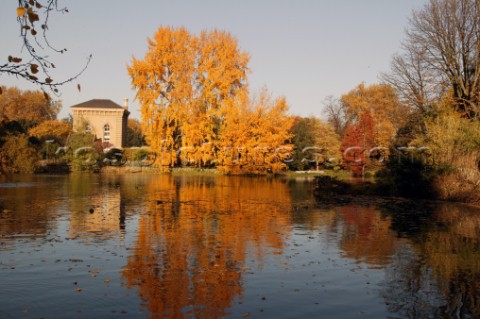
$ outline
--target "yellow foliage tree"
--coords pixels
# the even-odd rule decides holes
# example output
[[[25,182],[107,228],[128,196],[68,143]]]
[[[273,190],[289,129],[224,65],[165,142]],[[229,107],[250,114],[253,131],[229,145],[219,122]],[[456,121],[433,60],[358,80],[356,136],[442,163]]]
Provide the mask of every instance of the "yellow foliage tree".
[[[3,86],[1,88],[3,92],[0,96],[0,120],[9,121],[17,121],[26,129],[30,128],[44,121],[55,119],[58,113],[61,108],[61,104],[46,98],[43,92],[39,91],[23,91],[15,87],[7,88]]]
[[[142,107],[142,123],[147,142],[159,156],[156,164],[173,167],[181,160],[185,163],[200,166],[210,165],[215,159],[215,151],[219,128],[223,119],[222,110],[232,103],[238,93],[246,88],[246,77],[249,55],[239,49],[237,41],[229,34],[222,31],[202,32],[200,36],[192,35],[185,28],[160,27],[155,34],[153,39],[149,39],[149,49],[143,60],[133,59],[128,71],[132,79],[132,86],[138,90],[137,95]]]
[[[54,120],[49,120],[43,122],[39,125],[29,130],[29,135],[34,136],[43,141],[49,139],[54,139],[58,144],[64,145],[69,135],[72,131],[71,126],[66,123],[62,121]]]
[[[422,160],[433,165],[439,173],[435,180],[435,187],[442,199],[479,203],[480,197],[480,123],[462,117],[453,107],[443,109],[435,118],[429,118],[425,120],[425,134],[418,136],[410,144],[418,149],[423,149],[425,153],[420,153]]]
[[[143,60],[132,59],[132,65],[127,68],[131,77],[133,87],[138,89],[137,96],[141,104],[142,126],[147,142],[152,148],[159,155],[157,165],[164,165],[173,166],[176,161],[176,153],[180,145],[181,125],[185,116],[185,112],[189,105],[193,103],[193,89],[191,81],[194,77],[194,65],[197,42],[185,28],[160,27],[152,39],[148,39],[149,48]]]
[[[390,147],[397,131],[406,121],[409,109],[400,103],[396,91],[392,87],[387,84],[374,84],[366,87],[363,83],[346,94],[342,95],[341,102],[345,108],[347,113],[353,118],[358,120],[367,110],[373,118],[375,123],[375,142],[376,146]]]
[[[285,160],[289,159],[294,146],[289,143],[292,137],[291,131],[293,124],[294,118],[286,114],[288,108],[285,97],[272,100],[266,89],[260,93],[259,98],[249,102],[247,95],[241,96],[225,116],[225,121],[221,133],[221,151],[219,155],[219,169],[231,173],[242,173],[261,174],[269,172],[274,173],[279,173],[287,168]]]
[[[0,173],[25,173],[30,174],[35,172],[39,158],[39,155],[36,147],[31,144],[27,135],[20,134],[18,135],[10,135],[1,140],[0,141],[1,146],[0,149]]]

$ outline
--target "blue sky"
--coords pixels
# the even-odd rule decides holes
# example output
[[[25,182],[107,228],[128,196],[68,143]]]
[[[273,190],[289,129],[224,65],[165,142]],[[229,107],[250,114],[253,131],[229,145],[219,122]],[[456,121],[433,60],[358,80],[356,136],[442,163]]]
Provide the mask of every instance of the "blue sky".
[[[126,68],[133,55],[138,58],[143,57],[147,49],[147,41],[161,25],[183,26],[195,33],[205,29],[225,29],[237,38],[242,49],[251,54],[249,82],[252,90],[266,86],[274,96],[285,95],[290,106],[290,113],[303,116],[322,116],[322,101],[329,95],[338,96],[349,91],[362,82],[369,84],[379,82],[379,73],[388,71],[392,55],[398,51],[412,10],[421,8],[427,0],[245,0],[239,1],[221,0],[169,0],[108,1],[88,0],[58,0],[71,11],[64,15],[59,14],[52,17],[50,25],[50,41],[55,47],[69,49],[65,55],[48,54],[57,67],[56,79],[61,80],[80,70],[89,54],[93,54],[93,60],[78,82],[82,88],[81,93],[76,90],[76,82],[61,88],[63,108],[59,117],[67,116],[70,106],[95,98],[111,99],[121,105],[124,97],[129,98],[132,117],[140,118],[138,102],[133,101],[136,93],[132,90]],[[2,44],[0,54],[0,64],[9,54],[14,55],[21,51],[21,46],[15,12],[17,1],[3,2],[0,14],[0,29],[2,33]],[[36,88],[26,83],[4,75],[0,75],[0,84],[25,89]]]

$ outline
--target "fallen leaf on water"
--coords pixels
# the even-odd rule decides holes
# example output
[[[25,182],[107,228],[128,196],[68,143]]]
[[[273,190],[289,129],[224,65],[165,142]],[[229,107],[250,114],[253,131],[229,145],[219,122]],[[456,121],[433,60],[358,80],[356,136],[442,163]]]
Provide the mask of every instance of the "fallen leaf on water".
[[[109,279],[105,279],[104,282],[106,283],[110,283],[110,280]]]
[[[82,259],[69,259],[69,262],[78,263],[84,262],[84,260]]]

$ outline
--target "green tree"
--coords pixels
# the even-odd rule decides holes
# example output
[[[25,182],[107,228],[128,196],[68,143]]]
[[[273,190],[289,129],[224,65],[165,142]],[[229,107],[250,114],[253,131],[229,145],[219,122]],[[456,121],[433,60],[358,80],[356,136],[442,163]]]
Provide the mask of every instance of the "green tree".
[[[97,171],[101,168],[103,157],[104,159],[102,145],[95,142],[95,136],[90,133],[72,133],[67,142],[68,147],[63,155],[65,160],[71,164],[72,171]]]
[[[340,163],[341,158],[340,151],[341,142],[340,138],[331,125],[326,123],[315,117],[311,116],[306,118],[296,117],[292,130],[293,137],[292,141],[295,148],[293,160],[290,164],[291,169],[303,170],[313,168],[318,169],[322,164],[324,167],[335,166],[335,163]]]
[[[135,119],[128,119],[126,136],[127,138],[127,147],[138,147],[146,145],[145,137],[143,133],[141,123],[139,120]]]

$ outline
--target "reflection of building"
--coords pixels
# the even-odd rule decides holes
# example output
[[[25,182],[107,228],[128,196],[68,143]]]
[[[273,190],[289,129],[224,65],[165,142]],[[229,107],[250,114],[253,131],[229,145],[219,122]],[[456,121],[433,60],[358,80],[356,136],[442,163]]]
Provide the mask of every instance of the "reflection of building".
[[[85,198],[77,199],[72,211],[70,221],[70,237],[88,237],[92,235],[103,237],[108,237],[115,234],[123,233],[125,226],[125,205],[121,198],[120,190],[109,188]],[[94,210],[90,213],[90,208]]]
[[[123,107],[110,100],[104,99],[96,99],[78,104],[71,107],[73,112],[73,126],[75,131],[90,131],[99,139],[103,142],[111,144],[117,147],[123,147],[126,143],[126,135],[128,115],[130,114],[128,110],[128,99],[125,99]]]

